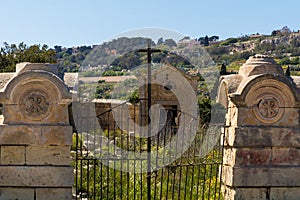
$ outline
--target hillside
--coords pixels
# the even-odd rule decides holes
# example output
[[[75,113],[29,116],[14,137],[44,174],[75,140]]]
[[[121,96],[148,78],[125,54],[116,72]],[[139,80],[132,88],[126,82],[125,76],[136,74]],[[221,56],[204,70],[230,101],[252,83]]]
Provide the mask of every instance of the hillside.
[[[227,66],[227,70],[231,73],[236,73],[238,69],[251,55],[262,54],[273,56],[277,62],[285,68],[290,67],[292,71],[292,75],[298,75],[300,48],[300,32],[292,32],[286,26],[281,29],[273,31],[270,35],[262,35],[258,34],[246,35],[236,38],[230,38],[219,41],[217,36],[205,37],[201,37],[193,39],[186,37],[176,43],[174,40],[160,38],[157,42],[151,41],[152,48],[161,49],[160,53],[153,54],[152,61],[155,63],[169,63],[186,71],[190,71],[193,67],[191,61],[180,55],[186,55],[182,52],[187,52],[192,53],[193,48],[199,49],[204,48],[216,65],[220,67],[223,63]],[[81,66],[81,70],[108,71],[105,75],[121,75],[115,72],[125,71],[146,63],[146,55],[137,52],[138,49],[147,47],[147,38],[138,37],[133,38],[122,37],[99,45],[68,48],[64,48],[56,46],[55,50],[57,54],[58,63],[64,71],[74,72],[79,70]],[[87,72],[87,76],[93,76],[93,74]],[[94,75],[101,75],[96,73]]]

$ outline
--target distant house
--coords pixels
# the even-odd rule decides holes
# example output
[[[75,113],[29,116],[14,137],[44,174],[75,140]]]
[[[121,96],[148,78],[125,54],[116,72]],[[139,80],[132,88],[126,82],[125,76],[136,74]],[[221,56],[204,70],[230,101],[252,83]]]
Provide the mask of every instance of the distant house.
[[[264,35],[262,35],[258,33],[254,34],[252,34],[248,37],[253,38],[259,38],[263,36]]]
[[[151,116],[151,120],[157,124],[152,124],[152,131],[154,131],[153,135],[155,135],[154,140],[161,144],[162,140],[170,139],[172,135],[176,134],[180,119],[181,111],[184,110],[194,109],[191,97],[186,94],[197,94],[197,87],[199,76],[194,76],[179,69],[169,64],[167,64],[162,66],[158,69],[152,74],[151,95],[151,105],[161,105],[155,107]],[[140,105],[141,120],[140,121],[141,126],[146,126],[148,123],[148,117],[142,117],[144,116],[148,116],[147,101],[147,84],[144,84],[144,86],[140,87],[139,94],[141,100]]]

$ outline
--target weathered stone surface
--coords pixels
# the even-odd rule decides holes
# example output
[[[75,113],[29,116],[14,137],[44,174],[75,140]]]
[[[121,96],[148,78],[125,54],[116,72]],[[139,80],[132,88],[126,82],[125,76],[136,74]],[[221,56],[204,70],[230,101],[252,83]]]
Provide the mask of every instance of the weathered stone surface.
[[[72,145],[72,127],[70,126],[42,126],[42,141],[41,141],[43,145]]]
[[[39,166],[33,167],[35,166],[13,166],[15,167],[7,166],[0,166],[0,187],[72,187],[73,183],[73,179],[70,179],[70,177],[73,177],[73,167],[59,167]]]
[[[68,88],[60,77],[58,77],[58,68],[49,64],[40,64],[22,63],[17,66],[17,71],[10,76],[9,75],[1,76],[6,79],[0,83],[0,96],[1,110],[0,131],[0,199],[24,199],[28,200],[39,199],[71,199],[72,195],[73,178],[73,169],[70,165],[71,160],[70,155],[70,147],[72,144],[72,128],[69,124],[69,117],[68,106],[72,98]]]
[[[71,161],[70,150],[70,146],[27,146],[26,149],[26,164],[29,165],[63,165],[67,166],[70,165]]]
[[[2,125],[0,129],[0,145],[8,145],[6,144],[13,145],[27,145],[40,144],[41,142],[41,127],[32,125]]]
[[[256,167],[269,166],[267,167],[276,166],[299,166],[300,160],[300,150],[297,148],[276,147],[270,148],[272,147],[258,148],[231,148],[225,147],[224,152],[223,163],[229,166]]]
[[[233,178],[232,185],[238,187],[250,187],[248,186],[256,187],[271,186],[275,187],[282,186],[291,187],[300,186],[300,167],[244,167],[233,167],[232,171],[231,173],[229,168],[229,174],[232,173]]]
[[[58,75],[58,69],[56,65],[52,64],[36,63],[22,62],[24,63],[18,63],[16,66],[16,73],[20,74],[26,71],[35,70],[37,69],[50,72],[54,74]]]
[[[272,157],[273,153],[271,148],[226,148],[225,146],[224,153],[223,163],[230,166],[258,166],[271,165],[272,163]]]
[[[262,74],[267,73],[271,73],[275,74],[284,75],[283,68],[282,70],[281,66],[276,63],[273,58],[263,55],[254,55],[256,56],[251,56],[244,65],[240,68],[239,73],[240,74],[244,76],[250,76]]]
[[[33,200],[34,198],[34,189],[32,188],[12,188],[6,187],[4,188],[0,188],[0,199],[3,200]]]
[[[278,147],[295,147],[300,148],[300,127],[291,128],[281,127],[260,127],[256,126],[254,127],[241,127],[237,128],[233,127],[229,127],[226,131],[225,140],[225,145],[237,147],[271,147],[269,146]]]
[[[278,108],[279,111],[278,112],[282,111],[283,113],[282,117],[280,117],[276,123],[272,123],[272,125],[281,126],[288,126],[292,127],[299,126],[299,122],[297,121],[299,117],[298,114],[298,109],[296,108]],[[256,118],[253,110],[250,106],[249,108],[240,108],[239,111],[239,115],[238,124],[242,125],[243,126],[266,126],[266,122],[265,122],[263,122]],[[267,119],[265,119],[265,121],[269,120]]]
[[[4,110],[5,114],[4,121],[5,124],[31,124],[53,124],[68,125],[69,121],[68,111],[68,107],[65,105],[56,105],[50,106],[51,112],[47,115],[41,120],[36,120],[34,121],[25,117],[23,113],[21,111],[18,105],[6,105]]]
[[[226,187],[224,187],[223,190],[224,197],[225,199],[229,199],[248,200],[268,200],[269,192],[268,188],[237,188],[236,190],[232,190],[232,188]]]
[[[282,166],[299,166],[300,164],[300,149],[296,148],[273,148],[272,151],[272,165],[277,166],[275,165]]]
[[[1,165],[24,165],[25,163],[25,146],[1,146]]]
[[[277,188],[278,187],[271,189],[270,198],[272,200],[299,200],[300,196],[300,188],[298,187],[291,187],[293,188],[285,187],[281,187]]]
[[[267,200],[269,195],[269,192],[267,188],[237,188],[235,196],[235,199],[242,200]]]
[[[39,200],[72,200],[72,188],[37,188],[36,191],[36,199]]]
[[[226,165],[230,166],[234,166],[236,161],[236,148],[224,147],[223,160],[223,164]]]
[[[221,78],[220,88],[219,86],[220,103],[228,105],[224,143],[225,144],[222,170],[223,192],[225,200],[240,200],[257,199],[266,200],[299,199],[300,195],[300,147],[299,104],[300,100],[299,89],[299,78],[288,77],[284,75],[282,68],[269,56],[259,56],[251,57],[240,69],[238,75],[232,75]]]

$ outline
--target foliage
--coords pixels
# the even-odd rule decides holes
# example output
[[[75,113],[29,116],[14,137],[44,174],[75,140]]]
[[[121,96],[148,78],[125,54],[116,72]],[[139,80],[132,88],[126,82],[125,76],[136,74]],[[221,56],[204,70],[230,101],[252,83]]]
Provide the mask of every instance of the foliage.
[[[290,76],[291,75],[290,71],[290,67],[289,66],[286,70],[285,74],[286,76]]]
[[[98,99],[110,99],[111,97],[111,92],[114,86],[114,84],[110,83],[103,82],[105,83],[98,84],[96,88],[95,94],[95,98]]]
[[[90,71],[81,72],[81,75],[84,77],[97,77],[102,76],[102,72],[101,71],[97,71],[89,70]]]
[[[225,64],[223,63],[221,67],[220,74],[221,75],[227,75],[227,69]]]
[[[124,72],[117,71],[111,70],[107,70],[103,72],[102,76],[123,76],[124,74]]]
[[[172,47],[176,47],[177,46],[176,42],[172,39],[166,39],[164,43],[166,45]]]
[[[78,159],[74,164],[74,167],[77,172],[75,175],[75,181],[74,186],[76,190],[77,197],[92,199],[147,199],[147,173],[135,173],[125,172],[125,170],[133,169],[137,172],[146,164],[146,160],[141,159],[125,160],[117,158],[108,162],[100,157],[95,158],[91,155],[77,153]],[[195,147],[191,147],[184,155],[169,165],[151,173],[151,196],[155,199],[206,199],[224,199],[221,195],[220,188],[221,184],[218,178],[219,172],[219,167],[222,157],[218,149],[212,150],[205,158],[195,157],[195,148],[201,146],[195,143]],[[110,134],[106,131],[105,135],[113,139],[120,138],[122,133]],[[124,171],[115,170],[116,167],[124,169]],[[124,139],[126,143],[129,139]],[[82,150],[78,149],[79,153]],[[122,148],[127,148],[123,146]]]
[[[22,42],[18,45],[14,44],[9,44],[5,42],[3,47],[0,50],[0,72],[11,72],[15,71],[15,67],[17,63],[25,62],[38,63],[56,63],[55,52],[54,50],[49,49],[47,45],[36,45],[28,46]]]
[[[58,61],[59,66],[62,72],[78,72],[81,64],[86,59],[87,55],[91,52],[92,48],[91,46],[82,46],[70,48],[63,48],[60,46],[54,46],[54,49],[56,53],[56,57]]]
[[[211,105],[212,103],[210,97],[204,96],[198,96],[198,103],[200,118],[203,124],[209,123],[211,118],[211,110],[212,106]]]
[[[133,93],[130,95],[129,100],[130,103],[138,103],[140,101],[139,97],[139,93],[138,89],[135,89]]]
[[[227,39],[220,44],[224,46],[225,46],[238,42],[238,39],[236,38],[229,38]]]

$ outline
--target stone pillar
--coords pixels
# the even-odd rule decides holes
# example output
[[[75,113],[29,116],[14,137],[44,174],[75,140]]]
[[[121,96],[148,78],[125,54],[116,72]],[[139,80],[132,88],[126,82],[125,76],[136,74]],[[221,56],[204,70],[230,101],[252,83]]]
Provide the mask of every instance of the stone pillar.
[[[3,104],[3,115],[0,124],[0,199],[32,199],[36,200],[49,199],[72,199],[73,173],[73,169],[70,165],[71,160],[70,155],[70,149],[72,142],[72,128],[69,124],[68,105],[71,101],[71,95],[68,89],[61,79],[57,75],[57,70],[56,66],[45,64],[38,64],[22,63],[17,65],[16,73],[2,74],[0,75],[7,78],[0,87],[0,103]]]
[[[300,148],[299,105],[299,77],[289,77],[285,76],[281,66],[277,65],[273,59],[267,56],[257,55],[249,59],[240,69],[237,75],[222,76],[220,85],[218,99],[221,104],[228,108],[226,119],[224,155],[223,160],[222,173],[223,189],[225,200],[288,200],[299,199],[300,195]]]

